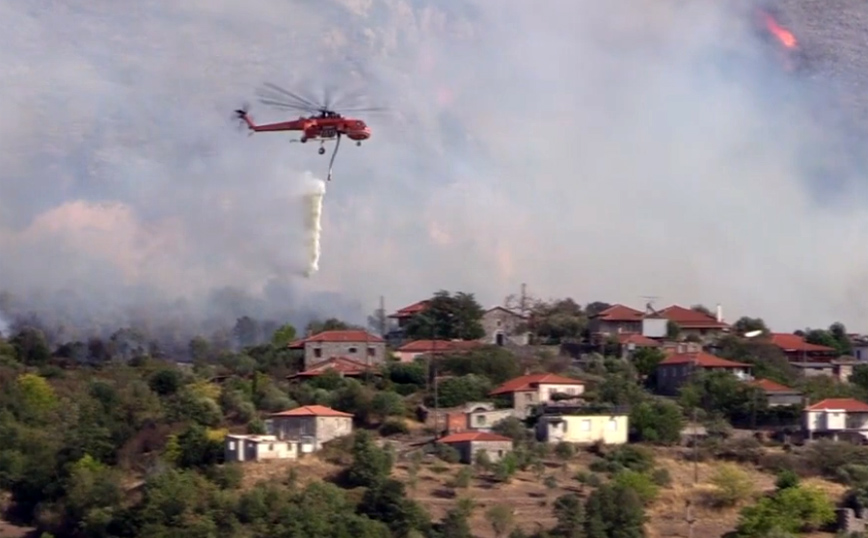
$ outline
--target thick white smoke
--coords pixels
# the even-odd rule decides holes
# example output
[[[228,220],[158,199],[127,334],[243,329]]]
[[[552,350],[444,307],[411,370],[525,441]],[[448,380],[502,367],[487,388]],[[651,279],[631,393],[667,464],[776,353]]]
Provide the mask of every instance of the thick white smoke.
[[[310,186],[310,190],[304,196],[305,200],[306,218],[305,225],[307,232],[308,255],[309,263],[304,276],[310,277],[319,270],[319,261],[321,249],[320,245],[322,208],[326,187],[325,182],[316,178],[307,171],[306,178]]]

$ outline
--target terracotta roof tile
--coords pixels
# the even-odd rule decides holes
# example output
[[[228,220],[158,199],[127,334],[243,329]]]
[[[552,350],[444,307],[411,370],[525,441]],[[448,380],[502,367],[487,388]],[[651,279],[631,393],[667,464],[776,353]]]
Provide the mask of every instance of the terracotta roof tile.
[[[662,345],[657,341],[637,333],[619,333],[617,337],[621,345],[633,344],[639,347],[659,347]]]
[[[438,442],[447,444],[452,443],[475,441],[489,441],[512,442],[511,438],[488,432],[480,432],[468,431],[466,432],[461,432],[448,435],[438,440]]]
[[[720,322],[713,316],[677,305],[673,305],[659,311],[659,314],[667,319],[676,323],[684,328],[728,328],[728,324]]]
[[[831,353],[837,351],[830,347],[808,343],[800,335],[785,333],[771,333],[769,337],[770,343],[778,347],[785,352],[818,352]]]
[[[807,407],[806,410],[810,411],[831,410],[838,410],[848,412],[863,412],[868,413],[868,403],[863,402],[852,398],[828,398]]]
[[[761,389],[766,392],[790,392],[797,393],[799,391],[768,379],[759,378],[749,382],[751,384]]]
[[[425,310],[429,304],[429,300],[422,300],[400,309],[394,313],[389,315],[388,317],[393,318],[402,318],[411,317]]]
[[[397,350],[399,352],[414,352],[419,353],[442,352],[450,352],[467,350],[481,346],[481,342],[473,340],[469,341],[461,340],[457,341],[449,340],[416,340],[406,344]]]
[[[530,390],[541,384],[570,385],[584,385],[583,381],[549,373],[535,374],[518,377],[506,382],[489,393],[490,396],[498,395]]]
[[[644,314],[640,311],[620,304],[616,304],[600,312],[593,317],[602,321],[641,321]]]
[[[749,364],[732,361],[715,356],[705,352],[698,352],[696,353],[682,353],[672,354],[659,363],[661,365],[675,365],[695,363],[697,366],[705,368],[746,368],[751,366]]]
[[[292,342],[287,346],[290,348],[302,348],[307,343],[314,343],[318,342],[327,343],[383,343],[384,341],[381,337],[371,334],[363,330],[332,330],[321,332],[306,338],[300,339]]]
[[[321,417],[344,417],[353,418],[352,414],[343,412],[321,405],[310,405],[300,407],[290,410],[275,413],[269,416],[276,417],[312,416]]]
[[[357,375],[363,373],[372,368],[362,362],[346,357],[333,357],[326,360],[311,365],[309,368],[290,377],[307,377],[320,375],[330,369],[333,369],[338,372],[347,375]]]

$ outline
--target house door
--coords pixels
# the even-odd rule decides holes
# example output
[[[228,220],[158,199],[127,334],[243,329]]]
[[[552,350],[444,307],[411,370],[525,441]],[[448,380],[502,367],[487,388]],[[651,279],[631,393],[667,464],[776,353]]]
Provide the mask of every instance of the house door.
[[[503,346],[504,344],[505,339],[503,333],[498,332],[496,335],[496,345],[499,346]]]

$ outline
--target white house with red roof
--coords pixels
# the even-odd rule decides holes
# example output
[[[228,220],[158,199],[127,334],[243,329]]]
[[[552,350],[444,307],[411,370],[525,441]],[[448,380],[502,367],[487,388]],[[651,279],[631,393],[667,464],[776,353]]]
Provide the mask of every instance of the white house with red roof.
[[[384,362],[386,358],[386,343],[382,338],[363,330],[328,330],[292,342],[287,346],[291,349],[299,349],[304,351],[304,368],[308,369],[313,365],[335,357],[344,357],[367,364],[378,364]]]
[[[808,406],[803,410],[803,426],[810,437],[821,436],[829,436],[836,438],[841,434],[857,434],[868,440],[868,403],[851,398],[829,398]]]
[[[513,401],[513,409],[516,416],[522,417],[526,416],[532,407],[540,404],[555,401],[555,394],[577,397],[584,393],[585,386],[583,381],[549,373],[526,375],[510,380],[491,391],[488,396],[511,396]]]
[[[657,390],[663,394],[677,394],[681,386],[688,382],[695,373],[721,371],[728,372],[746,381],[751,379],[751,365],[744,363],[727,360],[702,351],[693,353],[678,353],[670,355],[658,364],[656,371]]]
[[[437,442],[454,447],[459,453],[461,462],[468,464],[475,462],[480,452],[485,452],[490,462],[497,462],[513,449],[513,439],[490,432],[472,431],[466,431],[451,434],[439,439]]]
[[[419,357],[429,356],[464,353],[480,347],[482,343],[478,341],[450,340],[417,340],[409,342],[403,345],[396,350],[395,354],[400,362],[411,362]]]
[[[301,442],[305,446],[310,446],[312,450],[319,450],[323,444],[331,440],[349,435],[353,432],[353,415],[320,405],[308,405],[270,415],[266,421],[266,428],[269,434],[275,435],[280,441],[288,441]]]

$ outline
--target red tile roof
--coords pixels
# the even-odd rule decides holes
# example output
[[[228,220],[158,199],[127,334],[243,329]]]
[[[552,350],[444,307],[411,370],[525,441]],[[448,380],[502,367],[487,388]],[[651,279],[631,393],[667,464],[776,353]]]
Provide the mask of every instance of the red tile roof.
[[[692,328],[696,329],[709,328],[726,328],[730,326],[726,323],[720,322],[713,316],[677,305],[673,305],[657,312],[667,319],[676,323],[684,328]]]
[[[360,375],[372,368],[362,362],[346,357],[333,357],[312,365],[306,370],[288,377],[311,377],[321,375],[331,368],[344,375]]]
[[[509,309],[503,306],[495,306],[485,311],[486,314],[494,311],[499,310],[504,312],[510,315],[523,319],[528,319],[528,316],[525,316],[519,313]]]
[[[616,304],[596,314],[593,318],[603,321],[641,321],[644,314],[640,311],[620,304]]]
[[[755,386],[761,389],[766,392],[799,392],[794,389],[768,379],[756,379],[748,383]]]
[[[404,318],[411,317],[425,310],[428,306],[429,300],[422,300],[400,309],[396,312],[387,316],[390,318]]]
[[[771,343],[786,352],[816,352],[831,353],[836,351],[835,349],[827,346],[817,345],[806,342],[803,337],[795,334],[783,333],[771,333],[769,338]]]
[[[810,411],[833,410],[838,410],[848,412],[868,413],[868,405],[864,402],[851,398],[828,398],[807,407],[806,410]]]
[[[661,343],[637,333],[619,333],[617,337],[621,345],[635,344],[638,347],[660,347]]]
[[[704,368],[746,368],[751,366],[748,364],[727,360],[705,352],[699,352],[695,353],[682,353],[670,355],[658,364],[662,365],[677,365],[694,363],[698,366]]]
[[[541,384],[570,385],[584,385],[583,381],[549,373],[535,374],[522,376],[508,381],[490,392],[489,396],[532,390]]]
[[[488,432],[477,432],[469,431],[467,432],[461,432],[448,435],[438,440],[441,443],[451,443],[487,441],[513,442],[511,438]]]
[[[304,416],[327,417],[345,417],[352,418],[353,414],[338,411],[328,407],[320,405],[309,405],[269,415],[273,417],[287,417]]]
[[[385,341],[378,336],[369,333],[363,330],[331,330],[318,333],[309,337],[294,341],[288,344],[288,348],[303,348],[305,344],[318,342],[323,343],[382,343]]]
[[[430,353],[433,352],[451,352],[468,350],[482,345],[480,341],[450,340],[441,340],[418,340],[410,342],[404,345],[396,351],[401,352]]]

